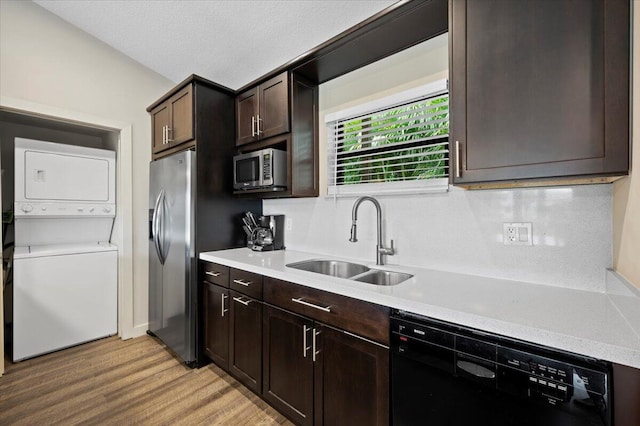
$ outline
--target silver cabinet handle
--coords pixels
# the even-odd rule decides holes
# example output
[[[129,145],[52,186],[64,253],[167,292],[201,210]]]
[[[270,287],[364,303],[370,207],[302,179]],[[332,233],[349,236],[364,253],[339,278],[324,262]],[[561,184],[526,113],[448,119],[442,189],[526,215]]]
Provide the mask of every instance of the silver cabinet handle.
[[[460,163],[461,165],[460,158],[460,147],[459,149],[460,144],[458,140],[457,139],[455,143],[456,157],[456,170],[455,174],[457,178],[461,177],[461,170]]]
[[[311,347],[307,345],[307,333],[312,330],[312,328],[305,325],[303,325],[303,357],[306,358],[307,356],[307,351],[312,348]]]
[[[302,297],[298,298],[292,298],[291,301],[300,304],[320,310],[324,312],[326,312],[330,313],[331,311],[331,306],[325,306],[327,307],[320,306],[304,301]]]
[[[172,128],[170,128],[167,124],[166,128],[167,126],[167,143],[169,143],[173,141],[173,139],[169,137],[170,133],[173,131]]]
[[[259,136],[261,134],[260,127],[260,121],[262,121],[262,120],[259,115],[257,115],[256,122],[256,136]]]
[[[221,294],[221,317],[223,317],[225,316],[225,312],[228,312],[228,309],[225,309],[225,300],[226,300],[228,296],[224,294]]]
[[[217,277],[221,275],[221,273],[220,272],[206,271],[205,270],[205,274],[208,275],[215,277]]]
[[[164,144],[168,144],[169,142],[168,125],[165,125],[164,128]]]
[[[165,133],[166,126],[163,126],[162,129],[162,143],[164,146],[165,142],[165,138],[166,140]]]
[[[256,136],[255,127],[256,119],[255,121],[255,116],[252,116],[251,119],[251,136],[254,137]]]
[[[242,280],[238,279],[234,279],[233,282],[237,284],[242,285],[246,287],[249,287],[251,283],[251,281],[246,282]]]
[[[242,300],[242,298],[238,297],[234,297],[233,300],[246,306],[250,306],[249,305],[252,301],[251,299],[245,300],[247,301]]]
[[[317,355],[321,352],[316,350],[317,345],[316,338],[319,334],[320,336],[320,332],[316,331],[315,327],[313,330],[312,343],[312,359],[314,363],[316,360],[316,355]]]

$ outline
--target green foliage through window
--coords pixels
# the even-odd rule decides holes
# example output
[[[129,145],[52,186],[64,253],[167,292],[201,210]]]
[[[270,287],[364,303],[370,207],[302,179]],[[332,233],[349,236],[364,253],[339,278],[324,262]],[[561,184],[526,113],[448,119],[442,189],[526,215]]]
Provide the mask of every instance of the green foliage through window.
[[[448,93],[387,109],[360,117],[336,122],[334,129],[334,169],[333,184],[337,185],[429,179],[448,176],[448,145],[449,123]]]

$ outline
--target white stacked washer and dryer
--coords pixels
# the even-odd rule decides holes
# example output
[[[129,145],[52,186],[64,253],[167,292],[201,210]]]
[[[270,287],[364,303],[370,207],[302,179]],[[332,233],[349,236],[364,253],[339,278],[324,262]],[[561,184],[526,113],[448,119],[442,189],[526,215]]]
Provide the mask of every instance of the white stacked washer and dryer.
[[[115,192],[115,152],[106,150],[47,142],[15,137],[15,237],[13,315],[13,361],[18,361],[117,333],[117,248],[110,241],[116,211]]]

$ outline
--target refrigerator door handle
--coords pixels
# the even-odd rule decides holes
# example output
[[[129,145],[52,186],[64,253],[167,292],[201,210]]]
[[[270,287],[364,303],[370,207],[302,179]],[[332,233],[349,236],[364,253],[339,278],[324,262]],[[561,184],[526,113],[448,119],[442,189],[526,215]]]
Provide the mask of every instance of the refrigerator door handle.
[[[168,228],[170,224],[171,219],[170,210],[168,203],[166,199],[166,192],[163,191],[161,203],[161,209],[162,213],[160,222],[161,224],[162,244],[160,245],[163,258],[162,263],[166,261],[170,247],[171,239],[167,237]]]
[[[160,244],[159,238],[160,226],[160,204],[164,193],[164,189],[162,189],[158,195],[156,201],[152,219],[152,228],[153,240],[157,255],[159,259],[161,264],[164,264],[164,260],[161,249]]]

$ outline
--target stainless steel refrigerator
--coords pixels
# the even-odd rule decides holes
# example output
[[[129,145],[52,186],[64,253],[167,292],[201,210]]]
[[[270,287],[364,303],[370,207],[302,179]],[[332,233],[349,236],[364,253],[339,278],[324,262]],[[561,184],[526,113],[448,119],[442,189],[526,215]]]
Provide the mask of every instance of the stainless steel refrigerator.
[[[261,211],[261,202],[236,200],[225,187],[216,188],[206,184],[206,173],[223,173],[228,170],[199,170],[196,161],[198,157],[195,151],[189,149],[150,163],[149,232],[149,332],[160,339],[189,366],[199,366],[201,362],[202,320],[199,315],[200,308],[198,278],[198,252],[242,246],[244,241],[239,218],[246,209]]]

